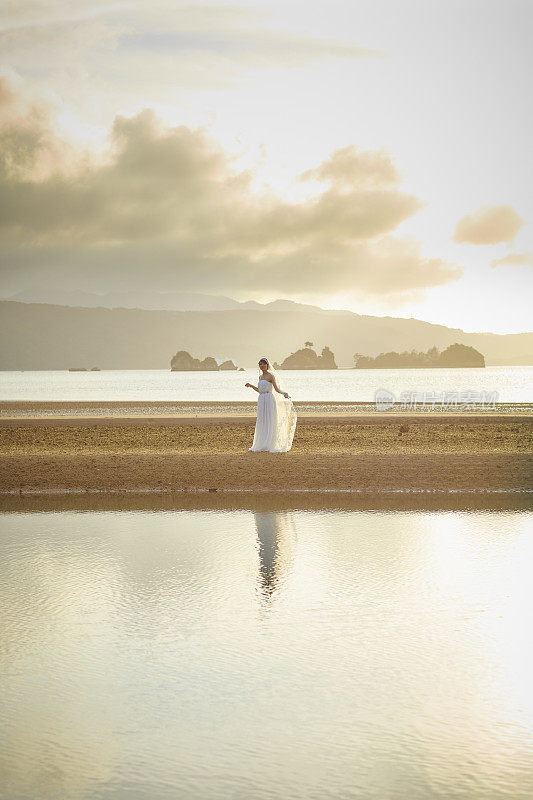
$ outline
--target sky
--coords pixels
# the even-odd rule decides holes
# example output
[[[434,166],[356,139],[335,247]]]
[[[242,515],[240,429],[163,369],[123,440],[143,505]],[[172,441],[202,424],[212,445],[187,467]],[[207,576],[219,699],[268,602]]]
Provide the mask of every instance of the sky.
[[[282,298],[368,314],[415,317],[472,331],[517,332],[532,330],[533,216],[530,79],[533,67],[530,40],[533,6],[528,0],[327,0],[209,3],[3,0],[0,15],[0,220],[1,296],[43,286],[99,292],[123,290],[190,291],[263,301]]]

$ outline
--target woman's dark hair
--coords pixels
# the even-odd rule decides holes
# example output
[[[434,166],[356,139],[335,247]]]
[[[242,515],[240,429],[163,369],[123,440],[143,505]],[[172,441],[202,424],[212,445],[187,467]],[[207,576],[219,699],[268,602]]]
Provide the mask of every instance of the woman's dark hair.
[[[260,358],[258,363],[259,363],[263,362],[267,364],[268,367],[269,363],[268,359],[263,357],[264,358]]]

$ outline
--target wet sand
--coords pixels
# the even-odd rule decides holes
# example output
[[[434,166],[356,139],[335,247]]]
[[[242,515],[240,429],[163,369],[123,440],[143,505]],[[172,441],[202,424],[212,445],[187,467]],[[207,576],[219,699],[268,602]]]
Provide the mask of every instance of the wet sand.
[[[248,401],[104,401],[100,400],[70,401],[0,401],[0,417],[20,418],[43,417],[107,417],[111,416],[126,417],[217,417],[254,416],[257,402],[252,399]],[[441,408],[437,402],[434,408],[429,405],[424,409],[420,404],[416,409],[397,402],[388,412],[377,411],[374,402],[352,401],[298,401],[296,405],[299,417],[313,417],[370,416],[374,418],[401,416],[473,416],[529,416],[533,421],[533,403],[497,403],[494,409],[490,406],[466,408]]]
[[[182,417],[178,416],[16,417],[0,419],[0,492],[52,491],[233,491],[325,491],[529,491],[533,489],[533,423],[528,416],[426,414],[420,415],[300,416],[292,450],[287,454],[249,453],[255,420],[253,416]]]

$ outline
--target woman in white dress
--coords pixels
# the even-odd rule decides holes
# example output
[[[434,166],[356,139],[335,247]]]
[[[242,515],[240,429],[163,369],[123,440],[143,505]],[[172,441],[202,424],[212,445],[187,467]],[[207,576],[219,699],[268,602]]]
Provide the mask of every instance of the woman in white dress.
[[[258,394],[257,417],[252,447],[248,449],[252,452],[265,452],[277,453],[286,452],[291,449],[296,426],[297,416],[290,396],[278,387],[275,373],[271,369],[268,359],[263,358],[259,361],[260,375],[257,387],[249,383],[244,386],[254,389]]]

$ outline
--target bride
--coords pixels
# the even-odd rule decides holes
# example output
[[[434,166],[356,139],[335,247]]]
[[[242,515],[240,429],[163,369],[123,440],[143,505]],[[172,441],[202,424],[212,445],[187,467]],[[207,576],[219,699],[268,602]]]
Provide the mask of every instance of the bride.
[[[250,452],[268,451],[273,453],[286,452],[291,449],[296,426],[297,416],[290,396],[278,387],[275,374],[271,368],[268,359],[263,358],[259,361],[260,375],[257,387],[249,383],[244,386],[254,389],[258,394],[257,417],[253,442]]]

